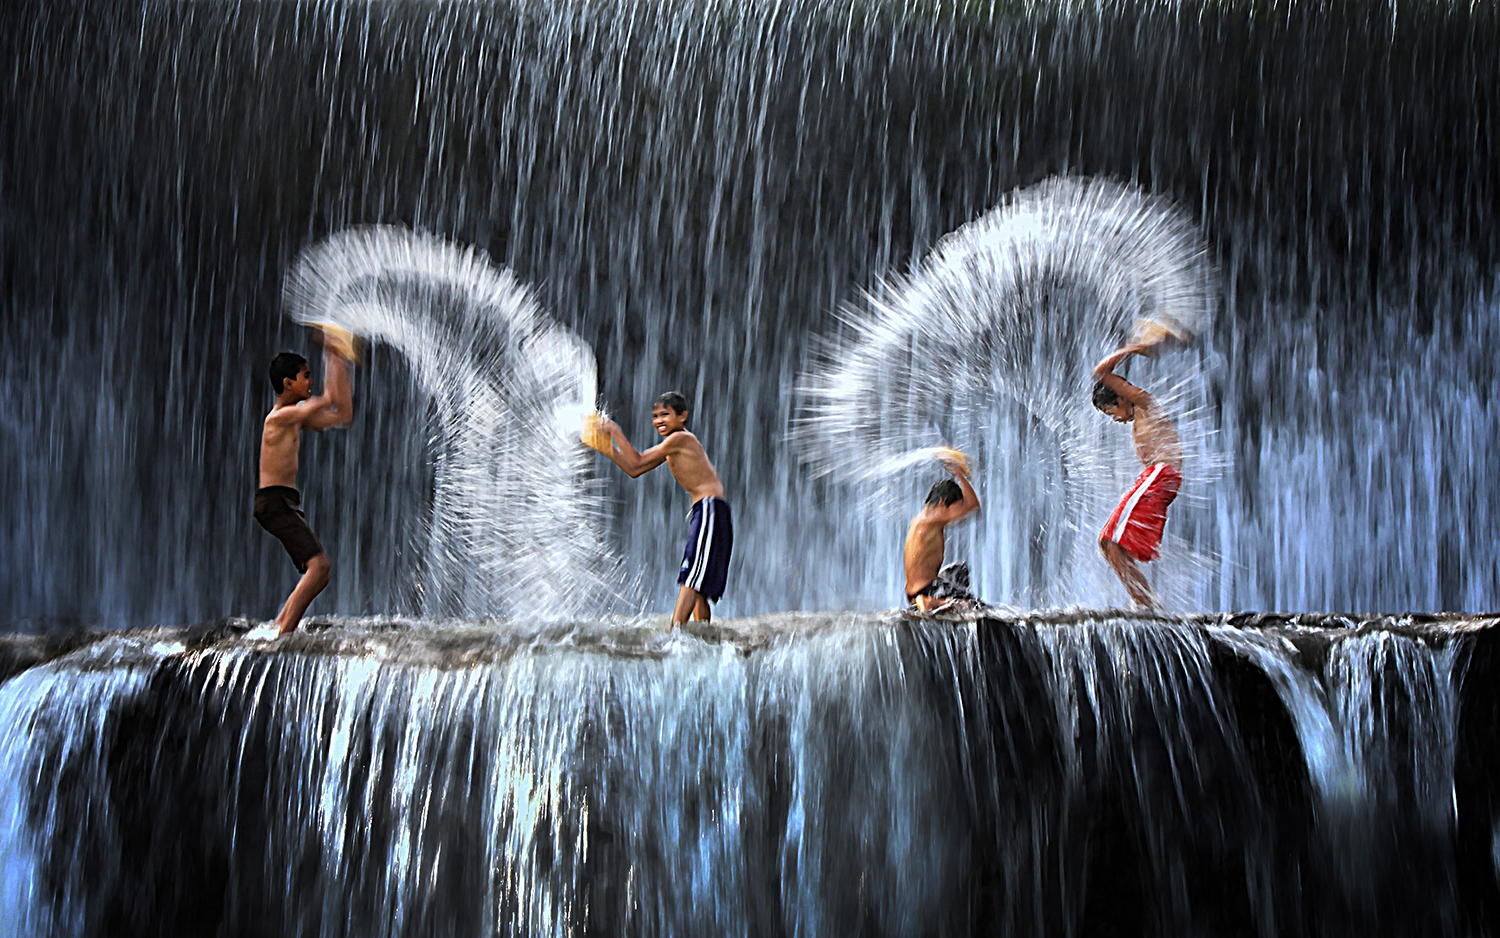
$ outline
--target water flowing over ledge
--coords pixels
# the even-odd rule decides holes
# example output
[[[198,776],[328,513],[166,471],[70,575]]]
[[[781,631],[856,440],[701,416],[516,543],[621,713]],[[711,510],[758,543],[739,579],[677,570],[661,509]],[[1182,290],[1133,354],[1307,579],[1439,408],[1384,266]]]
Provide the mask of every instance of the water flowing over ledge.
[[[1247,935],[1476,934],[1497,908],[1493,787],[1500,645],[1493,616],[1224,615],[1157,619],[1071,612],[947,621],[906,619],[894,613],[799,614],[724,621],[690,634],[663,635],[654,619],[524,630],[501,622],[335,621],[276,643],[245,638],[243,620],[145,632],[4,639],[0,751],[0,917],[12,935],[963,934]]]

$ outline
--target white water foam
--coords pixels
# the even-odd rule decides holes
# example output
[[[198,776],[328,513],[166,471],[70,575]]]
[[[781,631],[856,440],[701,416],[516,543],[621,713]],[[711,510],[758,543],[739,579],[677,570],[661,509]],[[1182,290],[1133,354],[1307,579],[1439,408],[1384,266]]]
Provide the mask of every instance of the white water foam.
[[[1126,486],[1141,469],[1125,430],[1091,406],[1091,366],[1127,340],[1137,320],[1148,319],[1190,336],[1205,333],[1214,313],[1214,277],[1202,236],[1178,209],[1132,188],[1105,181],[1062,178],[1019,191],[988,213],[942,239],[914,274],[879,285],[864,302],[843,310],[844,330],[825,341],[801,383],[799,417],[792,439],[814,473],[864,488],[874,513],[913,513],[920,501],[912,480],[913,451],[933,445],[952,445],[978,459],[974,480],[985,506],[979,532],[968,540],[981,593],[1001,601],[1055,605],[1116,600],[1119,592],[1096,549],[1097,534]],[[1222,470],[1206,405],[1206,352],[1201,344],[1133,368],[1132,381],[1146,388],[1173,417],[1184,445],[1184,487],[1169,528],[1168,560],[1150,569],[1153,582],[1171,601],[1198,602],[1206,541],[1179,519]],[[925,482],[943,475],[935,466]]]
[[[423,568],[413,574],[425,614],[471,616],[524,614],[548,619],[596,614],[617,608],[627,590],[625,576],[604,538],[607,507],[593,471],[595,461],[579,441],[584,415],[595,409],[597,365],[587,344],[547,315],[526,286],[476,251],[402,228],[365,228],[340,232],[304,252],[286,279],[287,313],[302,323],[331,322],[399,352],[431,402],[431,457],[435,464],[431,511],[423,528],[426,543],[411,545]]]

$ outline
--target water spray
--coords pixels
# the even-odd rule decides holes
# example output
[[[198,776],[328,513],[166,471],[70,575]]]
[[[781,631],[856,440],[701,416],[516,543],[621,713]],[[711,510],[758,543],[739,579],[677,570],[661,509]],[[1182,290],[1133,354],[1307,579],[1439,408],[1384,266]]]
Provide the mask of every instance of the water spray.
[[[1063,178],[1018,191],[995,209],[943,238],[913,274],[884,282],[842,313],[841,333],[823,342],[803,378],[793,441],[812,472],[861,487],[874,514],[910,513],[912,467],[930,462],[938,445],[973,454],[984,473],[976,480],[987,503],[975,573],[991,568],[990,591],[1000,598],[1046,603],[1095,601],[1116,594],[1102,563],[1084,563],[1114,500],[1139,469],[1129,444],[1090,404],[1091,365],[1131,336],[1158,344],[1158,351],[1184,346],[1208,327],[1214,308],[1214,279],[1202,234],[1176,207],[1136,189],[1103,180]],[[1202,355],[1174,354],[1169,368],[1154,371],[1144,384],[1175,422],[1184,443],[1188,499],[1221,469],[1211,449]],[[1191,582],[1169,588],[1180,599]]]
[[[625,591],[618,561],[605,545],[606,505],[578,436],[596,400],[597,367],[591,348],[549,316],[524,284],[477,252],[430,236],[395,228],[364,228],[341,232],[307,250],[295,263],[284,289],[290,317],[323,330],[325,341],[352,352],[354,334],[398,351],[432,404],[434,480],[431,511],[423,528],[424,543],[412,545],[425,564],[418,586],[428,615],[519,615],[549,618],[589,615],[608,610]]]

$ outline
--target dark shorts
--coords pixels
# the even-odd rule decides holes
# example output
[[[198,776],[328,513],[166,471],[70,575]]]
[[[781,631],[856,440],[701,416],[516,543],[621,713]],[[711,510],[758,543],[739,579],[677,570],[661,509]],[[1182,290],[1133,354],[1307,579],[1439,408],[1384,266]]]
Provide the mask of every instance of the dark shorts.
[[[907,595],[908,603],[915,603],[917,597],[926,596],[940,600],[978,601],[971,590],[970,571],[967,563],[955,562],[945,565],[940,571],[938,577],[926,586],[913,593]]]
[[[254,518],[261,526],[280,541],[300,572],[306,572],[310,559],[325,551],[299,508],[300,497],[297,490],[286,486],[269,486],[256,491],[254,506]]]
[[[694,503],[688,515],[689,533],[677,582],[694,590],[712,601],[718,601],[724,594],[733,545],[733,533],[731,509],[728,501],[717,497],[709,497]]]

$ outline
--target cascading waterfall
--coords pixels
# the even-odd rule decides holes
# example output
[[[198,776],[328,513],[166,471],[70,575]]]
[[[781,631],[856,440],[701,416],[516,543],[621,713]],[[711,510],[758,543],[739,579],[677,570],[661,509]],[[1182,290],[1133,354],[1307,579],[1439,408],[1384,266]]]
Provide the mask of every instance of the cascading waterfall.
[[[108,855],[108,848],[120,840],[118,811],[107,797],[93,798],[107,788],[109,743],[121,705],[144,691],[153,665],[163,653],[182,650],[175,642],[110,639],[76,654],[65,663],[36,667],[5,683],[0,692],[0,866],[4,891],[0,898],[0,918],[6,934],[24,938],[87,933],[89,924],[83,913],[89,894],[109,894],[120,881],[122,872]],[[90,835],[58,842],[50,835],[83,818]],[[92,874],[86,882],[74,876],[83,868]]]
[[[940,799],[942,756],[901,666],[900,634],[826,619],[802,625],[799,641],[746,654],[736,645],[667,640],[646,629],[609,638],[628,654],[531,641],[486,629],[360,634],[295,656],[238,644],[133,664],[175,692],[140,704],[131,717],[170,724],[201,769],[157,757],[147,778],[111,777],[134,756],[104,747],[94,723],[74,728],[91,747],[58,749],[50,740],[34,740],[36,753],[79,775],[62,803],[120,802],[132,813],[155,813],[134,798],[158,789],[184,812],[202,796],[210,805],[190,838],[171,828],[160,836],[209,853],[202,861],[147,852],[115,830],[122,826],[85,813],[65,813],[40,825],[51,844],[94,845],[98,855],[53,869],[82,935],[120,926],[119,907],[135,896],[141,922],[151,918],[150,881],[221,869],[226,879],[203,892],[220,900],[238,932],[334,935],[500,934],[567,935],[599,928],[645,934],[839,933],[850,909],[863,908],[885,933],[919,934],[941,910],[950,872],[942,842],[958,834]],[[160,909],[169,930],[186,924],[181,907]],[[856,881],[844,875],[848,862],[864,871]]]
[[[1275,634],[1222,630],[1216,636],[1264,669],[1294,724],[1317,801],[1316,824],[1323,864],[1337,873],[1348,919],[1370,928],[1393,928],[1409,912],[1389,898],[1392,889],[1409,890],[1415,880],[1432,900],[1433,915],[1411,918],[1411,926],[1452,928],[1455,869],[1451,850],[1456,822],[1454,757],[1458,702],[1460,644],[1446,635],[1406,636],[1377,631],[1333,639],[1319,671],[1310,671],[1292,640]],[[1406,813],[1409,823],[1398,825],[1371,824],[1372,811]]]
[[[1457,888],[1456,813],[1454,770],[1461,748],[1458,659],[1491,639],[1373,622],[1361,634],[1271,625],[1251,633],[1213,623],[1056,617],[947,623],[828,614],[762,618],[701,636],[663,634],[639,625],[555,626],[542,635],[474,625],[350,622],[280,643],[150,637],[105,640],[0,684],[7,804],[2,829],[7,934],[472,935],[1058,934],[1353,935],[1396,922],[1408,933],[1463,935],[1477,899]],[[1318,736],[1301,708],[1333,729]]]

